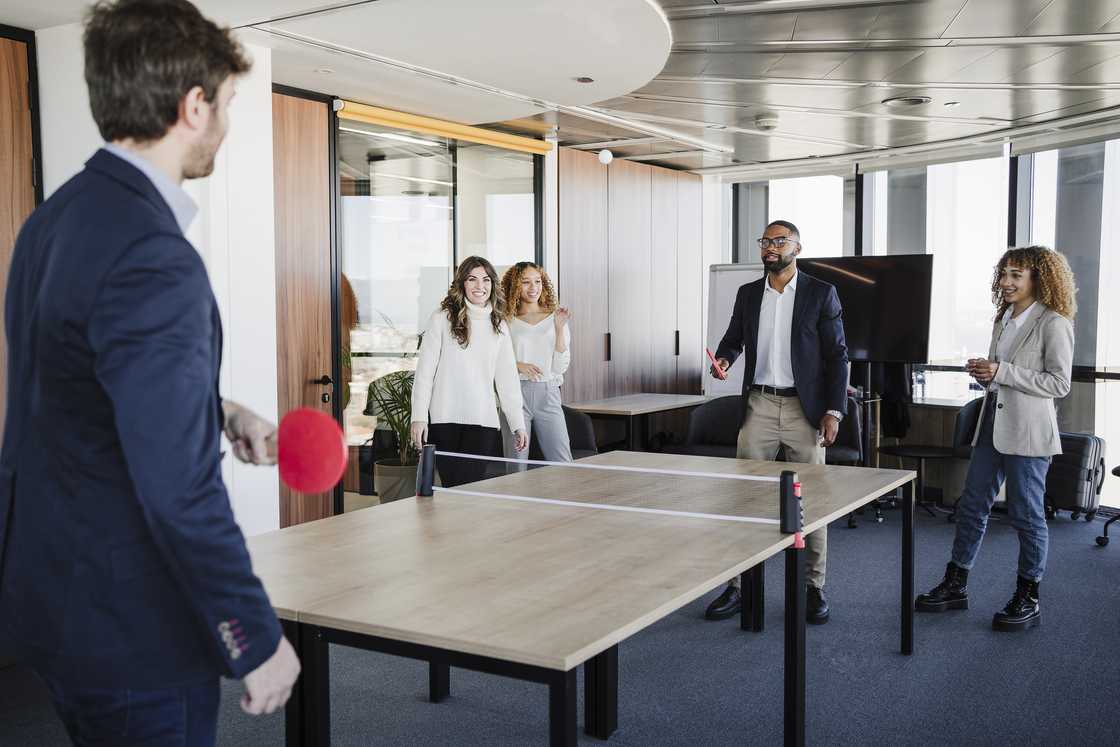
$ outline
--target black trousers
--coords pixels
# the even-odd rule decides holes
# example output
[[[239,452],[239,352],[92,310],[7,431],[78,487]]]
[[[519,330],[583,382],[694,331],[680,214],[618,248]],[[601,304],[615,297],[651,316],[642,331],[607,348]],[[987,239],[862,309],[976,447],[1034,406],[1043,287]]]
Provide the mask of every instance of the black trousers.
[[[428,430],[428,442],[436,445],[437,450],[473,454],[483,456],[501,456],[501,439],[499,429],[470,424],[446,423],[430,423]],[[436,464],[442,487],[452,487],[478,481],[484,479],[488,467],[491,463],[481,460],[437,456]]]

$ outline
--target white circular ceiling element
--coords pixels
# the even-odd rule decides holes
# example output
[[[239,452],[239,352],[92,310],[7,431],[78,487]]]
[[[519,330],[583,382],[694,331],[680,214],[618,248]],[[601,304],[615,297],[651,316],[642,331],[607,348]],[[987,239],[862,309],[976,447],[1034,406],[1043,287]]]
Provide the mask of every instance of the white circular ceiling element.
[[[380,0],[264,24],[254,27],[327,54],[351,56],[375,78],[386,59],[492,89],[489,93],[478,93],[490,103],[470,112],[469,120],[494,121],[532,115],[543,110],[526,99],[578,107],[633,92],[658,75],[668,59],[672,40],[670,26],[654,0]],[[435,99],[428,111],[418,110],[416,91],[373,89],[361,97],[363,103],[394,107],[404,100],[411,104],[407,111],[435,116],[450,115]],[[433,93],[451,84],[410,72],[411,85],[422,89],[433,85]],[[284,67],[282,44],[274,46],[274,66]],[[505,98],[495,91],[516,94]]]

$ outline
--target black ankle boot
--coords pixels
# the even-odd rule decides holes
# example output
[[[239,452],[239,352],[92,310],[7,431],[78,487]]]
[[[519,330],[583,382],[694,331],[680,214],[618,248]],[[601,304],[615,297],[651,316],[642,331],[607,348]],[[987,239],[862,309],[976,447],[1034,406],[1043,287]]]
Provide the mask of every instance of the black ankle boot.
[[[1015,594],[1002,611],[995,614],[993,620],[993,629],[999,631],[1015,631],[1028,629],[1040,623],[1039,586],[1039,581],[1031,581],[1019,576],[1017,581]]]
[[[942,612],[948,610],[968,608],[967,586],[968,570],[949,562],[942,582],[927,593],[919,595],[915,601],[915,610],[925,612]]]

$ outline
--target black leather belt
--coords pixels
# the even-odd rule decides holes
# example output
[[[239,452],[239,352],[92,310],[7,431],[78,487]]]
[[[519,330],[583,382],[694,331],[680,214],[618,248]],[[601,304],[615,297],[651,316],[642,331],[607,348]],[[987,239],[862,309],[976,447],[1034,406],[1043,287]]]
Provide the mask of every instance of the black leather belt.
[[[793,397],[797,396],[797,391],[795,387],[781,388],[765,385],[751,385],[750,390],[783,397]]]

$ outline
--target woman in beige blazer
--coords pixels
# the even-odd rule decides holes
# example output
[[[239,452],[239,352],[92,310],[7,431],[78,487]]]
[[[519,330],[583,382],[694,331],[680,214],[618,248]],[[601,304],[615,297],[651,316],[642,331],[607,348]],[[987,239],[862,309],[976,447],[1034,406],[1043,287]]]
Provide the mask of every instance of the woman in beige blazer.
[[[968,360],[967,371],[987,389],[975,436],[965,486],[958,504],[956,534],[950,561],[941,584],[916,599],[916,610],[930,612],[968,608],[967,577],[982,542],[991,508],[1000,488],[1006,479],[1008,513],[1020,541],[1016,591],[1004,609],[993,616],[994,630],[1022,630],[1036,625],[1040,620],[1039,583],[1045,568],[1048,537],[1044,506],[1045,480],[1052,456],[1062,452],[1053,400],[1067,396],[1070,387],[1074,340],[1073,318],[1076,311],[1074,278],[1064,256],[1044,247],[1009,249],[997,264],[991,288],[997,311],[988,358]]]

